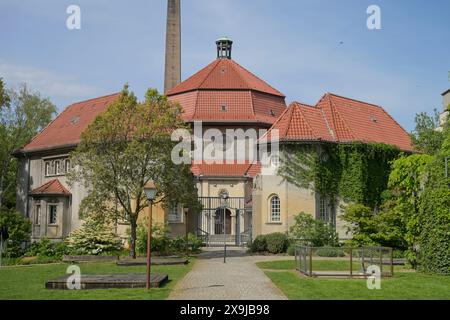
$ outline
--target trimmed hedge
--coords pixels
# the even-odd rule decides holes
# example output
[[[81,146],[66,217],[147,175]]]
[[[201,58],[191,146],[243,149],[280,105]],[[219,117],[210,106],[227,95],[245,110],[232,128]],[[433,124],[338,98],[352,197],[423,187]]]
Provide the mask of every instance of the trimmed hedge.
[[[287,249],[288,244],[288,240],[286,234],[280,233],[273,233],[266,235],[267,248],[268,252],[275,254],[281,253],[285,253]]]
[[[250,247],[250,251],[255,253],[258,252],[265,252],[267,251],[267,247],[266,236],[264,235],[259,235],[253,240]]]
[[[280,233],[273,233],[265,235],[260,235],[255,238],[251,244],[250,249],[251,252],[258,253],[267,252],[275,254],[281,253],[285,253],[287,249],[288,245],[288,239],[286,234]]]

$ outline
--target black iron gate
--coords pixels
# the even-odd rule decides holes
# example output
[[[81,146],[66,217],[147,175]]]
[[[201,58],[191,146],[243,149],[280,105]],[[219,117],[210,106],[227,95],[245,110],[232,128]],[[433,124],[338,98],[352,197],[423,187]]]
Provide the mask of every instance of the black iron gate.
[[[197,235],[201,237],[205,246],[223,246],[225,242],[229,246],[244,246],[251,240],[252,220],[252,214],[251,210],[245,208],[245,199],[240,197],[229,197],[226,201],[219,197],[200,197],[199,200],[204,207],[198,219],[198,228]]]

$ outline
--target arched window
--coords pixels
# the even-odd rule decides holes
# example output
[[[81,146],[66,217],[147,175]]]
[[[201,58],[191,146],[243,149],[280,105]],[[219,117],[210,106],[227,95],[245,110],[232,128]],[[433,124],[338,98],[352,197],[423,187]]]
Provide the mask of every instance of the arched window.
[[[50,162],[45,162],[45,176],[49,176],[50,174]]]
[[[275,195],[271,197],[269,203],[269,216],[270,222],[280,222],[281,220],[280,202],[280,198],[276,195]]]
[[[70,171],[70,161],[71,160],[67,159],[65,161],[65,171],[66,173]]]
[[[55,175],[59,175],[61,173],[60,170],[60,161],[58,160],[56,161],[55,162]]]

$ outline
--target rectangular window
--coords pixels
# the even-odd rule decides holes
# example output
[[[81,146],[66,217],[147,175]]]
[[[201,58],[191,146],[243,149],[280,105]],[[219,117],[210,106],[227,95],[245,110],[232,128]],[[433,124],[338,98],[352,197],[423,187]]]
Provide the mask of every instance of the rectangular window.
[[[41,205],[36,205],[35,210],[35,225],[40,225],[41,217]]]
[[[325,222],[329,222],[328,206],[327,199],[323,197],[321,197],[320,200],[320,205],[319,209],[320,219]]]
[[[183,220],[183,213],[182,206],[178,205],[173,208],[169,209],[168,217],[168,221],[172,223],[181,223]]]
[[[57,224],[57,205],[50,205],[48,206],[49,214],[49,224]]]

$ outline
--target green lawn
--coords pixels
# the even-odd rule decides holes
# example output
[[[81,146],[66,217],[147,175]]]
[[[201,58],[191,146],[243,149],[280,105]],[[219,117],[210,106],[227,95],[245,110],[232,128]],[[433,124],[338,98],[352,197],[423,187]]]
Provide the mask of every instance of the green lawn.
[[[401,267],[395,267],[393,278],[383,278],[381,284],[381,290],[368,290],[366,284],[366,280],[362,279],[331,279],[307,278],[300,275],[294,270],[294,261],[276,261],[272,262],[261,262],[257,264],[266,274],[286,295],[290,300],[313,299],[386,299],[392,300],[397,299],[450,299],[450,276],[429,275],[413,272],[400,272]],[[342,267],[342,261],[313,261],[317,268],[316,270],[328,270],[332,266],[339,268]]]
[[[194,259],[190,259],[189,265],[161,266],[152,266],[152,272],[168,274],[170,281],[160,288],[152,288],[149,293],[145,288],[131,289],[109,289],[87,290],[53,290],[45,289],[45,281],[51,279],[66,275],[67,264],[37,265],[28,266],[6,267],[0,268],[0,300],[13,299],[102,299],[110,300],[111,299],[129,299],[136,300],[140,299],[163,300],[167,298],[174,285],[191,269]],[[116,267],[115,263],[79,263],[82,274],[140,273],[145,273],[146,266]]]

